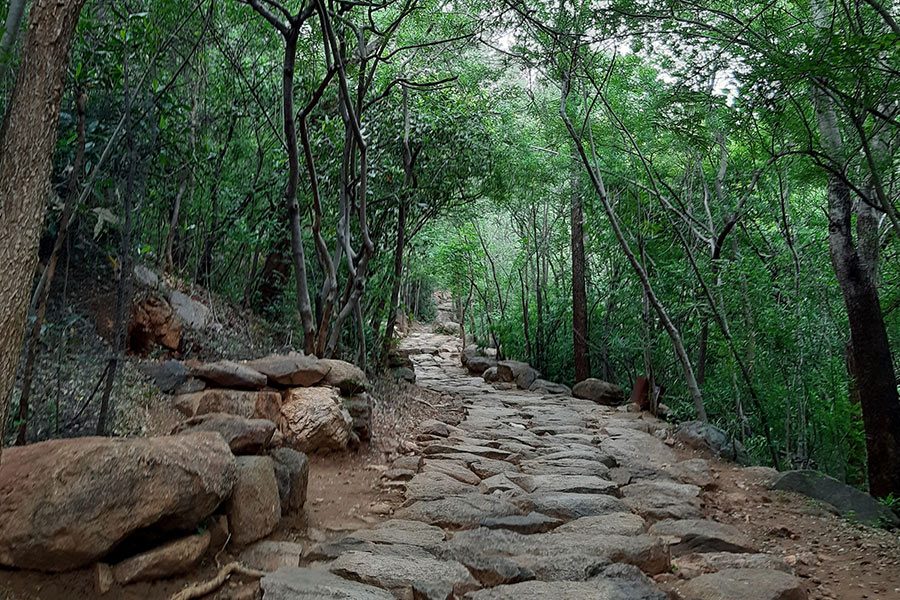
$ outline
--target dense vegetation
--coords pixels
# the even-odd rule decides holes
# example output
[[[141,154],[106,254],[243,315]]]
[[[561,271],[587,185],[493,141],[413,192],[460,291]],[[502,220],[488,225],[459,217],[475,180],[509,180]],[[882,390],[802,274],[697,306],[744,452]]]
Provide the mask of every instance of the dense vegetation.
[[[58,256],[116,281],[119,289],[111,357],[119,356],[133,290],[129,280],[135,260],[204,287],[267,318],[309,354],[339,355],[378,371],[389,345],[397,309],[428,318],[430,290],[452,290],[465,336],[506,356],[528,361],[549,378],[570,384],[591,375],[629,387],[640,374],[666,389],[661,398],[680,419],[706,417],[744,441],[758,461],[783,467],[815,467],[860,486],[868,483],[877,496],[900,491],[900,404],[895,373],[900,337],[898,138],[900,35],[895,7],[881,0],[772,2],[639,0],[466,2],[441,0],[337,1],[89,0],[80,11],[62,96],[48,207],[35,283]],[[25,347],[42,332],[42,289],[32,287],[32,262],[3,276],[26,290],[2,308],[11,354],[19,358],[20,302],[34,296]],[[27,35],[3,35],[0,109],[10,118],[30,97],[14,95],[15,75],[41,47],[30,43]],[[4,197],[3,245],[31,253],[14,243],[16,207]],[[22,388],[4,384],[0,391],[18,411]],[[4,124],[3,153],[17,151]],[[16,360],[2,362],[11,383]],[[49,3],[34,1],[31,21]],[[44,206],[37,191],[28,200]]]

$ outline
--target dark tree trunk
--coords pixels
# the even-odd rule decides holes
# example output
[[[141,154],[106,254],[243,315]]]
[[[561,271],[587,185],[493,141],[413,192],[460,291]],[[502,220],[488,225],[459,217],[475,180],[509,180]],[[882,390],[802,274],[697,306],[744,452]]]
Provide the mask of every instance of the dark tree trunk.
[[[16,83],[0,132],[0,238],[4,239],[0,246],[0,442],[7,421],[37,256],[37,245],[44,219],[49,174],[56,143],[59,112],[74,31],[84,0],[34,0],[30,13],[29,27],[22,47],[22,59]]]
[[[832,263],[847,309],[851,339],[850,355],[855,368],[856,389],[861,404],[865,429],[870,493],[877,498],[900,494],[900,400],[890,347],[874,277],[874,265],[867,264],[853,243],[851,216],[851,199],[849,187],[837,177],[831,177],[828,189],[829,211],[829,245]],[[857,216],[858,228],[865,225],[865,217]],[[859,239],[858,244],[865,244],[864,239]]]
[[[590,377],[590,360],[588,344],[587,303],[585,284],[585,257],[583,223],[583,203],[578,180],[578,172],[573,161],[571,199],[571,243],[572,265],[573,335],[573,339],[575,374],[575,382],[581,381]]]
[[[406,224],[408,209],[407,203],[404,199],[399,206],[398,225],[394,256],[394,267],[392,277],[392,287],[390,304],[388,308],[387,322],[382,345],[382,360],[386,362],[388,353],[393,338],[397,312],[399,308],[400,289],[403,266],[403,260],[406,232]]]

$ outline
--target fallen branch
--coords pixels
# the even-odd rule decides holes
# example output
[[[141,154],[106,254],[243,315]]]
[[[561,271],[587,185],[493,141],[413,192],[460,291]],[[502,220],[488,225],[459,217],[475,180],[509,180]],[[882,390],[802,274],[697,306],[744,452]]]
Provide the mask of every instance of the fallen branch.
[[[250,577],[260,578],[264,577],[267,573],[246,567],[238,562],[233,562],[220,569],[215,578],[203,583],[194,584],[180,591],[172,596],[169,600],[189,600],[196,599],[211,593],[216,590],[224,584],[232,574],[244,575]]]

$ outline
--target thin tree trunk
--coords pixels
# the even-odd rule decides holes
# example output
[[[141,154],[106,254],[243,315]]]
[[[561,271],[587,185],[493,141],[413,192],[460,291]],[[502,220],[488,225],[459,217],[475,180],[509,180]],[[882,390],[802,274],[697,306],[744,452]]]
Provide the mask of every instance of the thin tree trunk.
[[[571,259],[572,267],[573,347],[575,374],[575,382],[589,378],[591,373],[588,340],[587,302],[585,282],[585,265],[583,199],[580,187],[579,176],[573,155],[570,178],[571,184],[570,195]]]
[[[114,418],[115,407],[111,405],[111,395],[119,364],[124,357],[125,336],[127,327],[126,314],[130,314],[131,303],[130,284],[132,265],[131,238],[132,230],[132,208],[137,158],[137,154],[134,140],[132,118],[132,93],[129,87],[129,75],[128,54],[126,50],[123,66],[125,105],[125,136],[128,153],[128,164],[123,205],[124,224],[121,234],[120,259],[120,269],[113,332],[113,344],[108,373],[100,406],[96,431],[97,435],[108,435],[110,428],[110,424]]]
[[[285,200],[290,225],[292,256],[298,305],[304,336],[304,353],[311,355],[315,353],[315,339],[316,331],[314,317],[310,300],[308,287],[305,254],[300,223],[300,211],[298,203],[299,163],[298,144],[293,102],[294,86],[294,73],[296,58],[298,32],[292,29],[285,37],[285,50],[283,72],[283,113],[284,129],[289,161],[289,174]]]
[[[25,8],[26,0],[10,0],[9,7],[4,28],[4,32],[0,41],[0,56],[4,55],[10,52],[18,34]]]
[[[16,441],[17,446],[27,444],[27,429],[30,393],[32,385],[34,365],[46,312],[51,287],[60,253],[67,238],[67,234],[74,210],[74,201],[77,194],[78,177],[81,171],[85,147],[85,109],[86,95],[82,92],[77,94],[76,105],[78,118],[77,125],[77,147],[68,184],[66,199],[59,223],[59,227],[52,251],[41,279],[43,285],[39,285],[39,296],[36,303],[35,316],[27,346],[26,357],[23,369],[23,380],[19,403],[18,419],[19,423]]]
[[[30,290],[37,258],[37,246],[44,219],[51,163],[56,143],[59,112],[74,31],[84,0],[34,0],[22,52],[22,59],[14,89],[0,131],[0,236],[4,241],[0,246],[0,400],[0,450],[7,420],[24,331]]]
[[[595,191],[600,199],[619,244],[640,281],[650,303],[659,317],[672,342],[685,376],[685,382],[693,401],[697,418],[704,422],[708,421],[702,394],[696,379],[692,365],[685,348],[680,333],[656,295],[647,274],[638,261],[620,227],[600,174],[591,166],[592,162],[588,157],[579,133],[572,124],[567,114],[566,107],[570,84],[568,74],[563,75],[563,90],[560,108],[561,116],[568,131],[575,144]]]

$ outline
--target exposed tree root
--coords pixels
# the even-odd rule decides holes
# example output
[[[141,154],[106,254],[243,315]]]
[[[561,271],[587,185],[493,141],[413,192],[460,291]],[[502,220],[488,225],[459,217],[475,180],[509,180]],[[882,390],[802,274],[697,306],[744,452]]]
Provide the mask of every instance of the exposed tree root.
[[[232,574],[244,575],[250,577],[261,578],[265,576],[266,572],[248,568],[237,562],[231,562],[219,570],[218,574],[211,580],[201,583],[194,584],[180,591],[172,596],[169,600],[190,600],[202,597],[215,591],[225,583]]]

